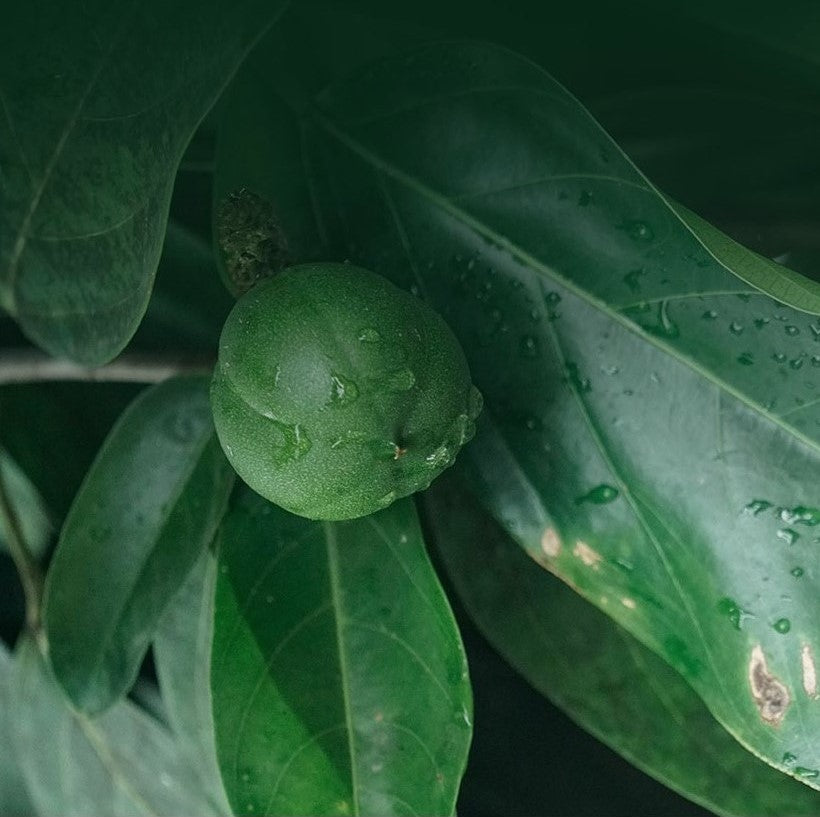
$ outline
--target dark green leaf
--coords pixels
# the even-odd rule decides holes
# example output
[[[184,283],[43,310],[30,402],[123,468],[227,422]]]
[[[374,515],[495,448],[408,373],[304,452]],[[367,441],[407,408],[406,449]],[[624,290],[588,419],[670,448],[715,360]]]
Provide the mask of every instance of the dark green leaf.
[[[104,715],[93,720],[71,709],[33,642],[27,639],[18,647],[12,679],[12,693],[15,734],[14,748],[39,814],[84,817],[103,814],[118,817],[161,815],[176,817],[183,814],[212,815],[209,805],[201,796],[197,779],[180,759],[172,735],[150,717],[128,701],[120,702]]]
[[[820,458],[819,323],[745,285],[710,253],[572,97],[537,67],[505,51],[482,45],[438,44],[373,68],[322,95],[301,120],[303,161],[293,161],[281,190],[296,189],[293,173],[301,174],[326,240],[324,253],[371,267],[431,300],[461,339],[486,405],[478,437],[466,450],[487,506],[525,548],[682,673],[729,732],[768,761],[812,786],[820,786],[820,712],[814,658],[820,648],[814,525],[820,518],[814,485]],[[218,173],[233,174],[229,158],[223,154]]]
[[[197,773],[203,794],[207,796],[215,813],[230,814],[217,761],[210,684],[210,658],[213,629],[213,613],[216,561],[210,552],[202,555],[185,582],[168,607],[157,631],[154,642],[154,657],[162,693],[179,748]]]
[[[229,4],[215,2],[123,2],[112,5],[98,0],[68,9],[44,0],[7,8],[0,37],[0,160],[3,197],[0,203],[0,306],[18,319],[27,336],[52,353],[95,365],[113,358],[128,342],[145,310],[161,250],[174,174],[187,142],[253,42],[281,10],[284,2],[252,0]]]
[[[13,660],[2,643],[0,641],[0,744],[3,748],[3,760],[0,764],[0,813],[9,817],[21,817],[36,814],[20,767],[14,742],[13,711],[11,698],[12,688]]]
[[[226,518],[221,534],[220,569],[217,581],[212,670],[213,698],[219,760],[228,797],[236,814],[371,815],[452,814],[471,733],[471,700],[465,657],[449,606],[426,555],[413,504],[407,499],[378,514],[344,523],[317,523],[288,514],[246,490]]]
[[[75,705],[85,712],[97,713],[114,703],[132,684],[163,611],[196,560],[213,537],[235,476],[220,448],[211,421],[207,378],[181,378],[164,382],[144,392],[120,418],[101,449],[78,494],[66,520],[47,576],[44,613],[50,660],[59,681]]]
[[[649,774],[720,815],[816,815],[820,809],[820,794],[777,772],[742,748],[711,716],[692,688],[663,661],[566,586],[529,559],[463,488],[455,478],[442,479],[425,497],[426,516],[434,532],[436,546],[470,615],[493,645],[535,687],[587,729]]]
[[[10,503],[20,525],[20,530],[27,548],[36,556],[42,556],[50,540],[53,529],[43,500],[35,487],[7,452],[0,448],[0,479],[10,499]],[[5,517],[0,514],[0,550],[7,548],[8,534]]]

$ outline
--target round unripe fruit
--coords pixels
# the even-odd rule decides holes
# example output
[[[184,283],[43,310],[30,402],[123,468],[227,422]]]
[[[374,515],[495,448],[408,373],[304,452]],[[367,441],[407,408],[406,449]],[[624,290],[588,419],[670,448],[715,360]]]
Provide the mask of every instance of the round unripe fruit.
[[[215,424],[222,447],[238,474],[258,493],[291,512],[314,519],[341,520],[369,514],[425,487],[453,461],[460,447],[474,435],[474,422],[481,409],[481,396],[472,384],[462,348],[442,318],[424,303],[378,275],[350,265],[324,263],[292,267],[257,285],[238,301],[224,325],[211,393]]]

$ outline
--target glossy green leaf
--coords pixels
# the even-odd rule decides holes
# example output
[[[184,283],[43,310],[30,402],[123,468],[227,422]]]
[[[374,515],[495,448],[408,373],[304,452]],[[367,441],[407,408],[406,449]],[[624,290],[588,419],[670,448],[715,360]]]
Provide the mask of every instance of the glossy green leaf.
[[[746,286],[709,252],[574,99],[541,70],[511,53],[485,45],[438,44],[380,65],[323,94],[302,116],[302,161],[292,161],[284,189],[293,189],[297,173],[312,196],[313,212],[294,211],[321,224],[326,254],[369,266],[429,299],[447,319],[466,349],[475,382],[486,398],[478,437],[462,454],[474,463],[474,484],[493,513],[532,555],[598,605],[687,678],[719,721],[748,748],[809,785],[820,786],[820,708],[814,658],[820,646],[817,573],[813,566],[818,499],[814,488],[820,456],[820,323]],[[225,155],[218,171],[236,183]],[[224,127],[244,127],[240,117]]]
[[[426,554],[412,501],[400,501],[379,514],[343,523],[320,523],[292,516],[246,490],[221,528],[212,664],[212,686],[219,761],[227,793],[235,814],[344,815],[452,814],[471,734],[471,698],[464,653],[451,612]]]
[[[4,746],[3,760],[0,764],[0,813],[9,817],[23,817],[36,814],[29,794],[28,789],[19,764],[14,742],[13,710],[11,697],[12,687],[13,659],[0,641],[0,745]]]
[[[70,10],[45,0],[8,7],[0,36],[0,164],[3,168],[0,207],[0,305],[18,320],[27,335],[51,353],[95,365],[113,358],[128,342],[145,310],[161,250],[174,175],[188,139],[254,41],[285,5],[251,0],[229,4],[214,2],[127,2],[113,6],[98,0]]]
[[[677,673],[624,630],[525,555],[454,477],[439,480],[425,496],[425,514],[433,531],[435,545],[460,596],[474,621],[496,649],[535,687],[584,727],[646,772],[716,813],[731,815],[815,815],[820,809],[820,794],[769,767],[741,747],[711,716],[697,695]]]
[[[210,412],[206,377],[170,379],[144,392],[120,418],[101,449],[74,502],[65,523],[46,580],[44,616],[50,661],[59,681],[76,707],[94,714],[113,704],[132,684],[164,609],[214,535],[235,477],[217,441]]]
[[[222,783],[216,753],[210,682],[210,658],[213,629],[214,592],[216,575],[216,559],[211,553],[204,553],[169,605],[157,630],[153,645],[154,659],[162,694],[179,747],[197,774],[203,795],[207,797],[215,814],[231,814]]]
[[[27,548],[36,556],[42,556],[50,540],[53,530],[44,501],[36,488],[6,451],[0,448],[0,477],[20,526],[20,530]],[[7,549],[8,533],[5,516],[0,515],[0,550]]]
[[[198,782],[191,769],[182,762],[171,734],[149,716],[128,701],[120,702],[102,717],[91,719],[70,707],[33,642],[27,639],[18,646],[11,682],[15,733],[14,748],[36,807],[39,814],[83,817],[102,814],[123,817],[134,815],[167,815],[173,817],[183,814],[212,815],[209,805],[201,796]]]

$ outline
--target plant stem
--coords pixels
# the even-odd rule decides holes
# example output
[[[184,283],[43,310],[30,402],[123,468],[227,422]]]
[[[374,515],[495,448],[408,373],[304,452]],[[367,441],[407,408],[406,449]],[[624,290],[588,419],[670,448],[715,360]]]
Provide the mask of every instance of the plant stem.
[[[207,373],[211,371],[214,361],[205,357],[185,357],[178,355],[124,355],[112,362],[98,368],[86,367],[67,360],[52,358],[42,353],[26,349],[0,353],[0,385],[49,381],[127,382],[138,383],[156,383],[175,375]]]
[[[26,623],[29,630],[35,634],[39,631],[43,586],[43,575],[39,565],[26,545],[18,517],[10,500],[1,469],[0,471],[0,517],[5,523],[8,550],[14,562],[23,587],[26,611]]]

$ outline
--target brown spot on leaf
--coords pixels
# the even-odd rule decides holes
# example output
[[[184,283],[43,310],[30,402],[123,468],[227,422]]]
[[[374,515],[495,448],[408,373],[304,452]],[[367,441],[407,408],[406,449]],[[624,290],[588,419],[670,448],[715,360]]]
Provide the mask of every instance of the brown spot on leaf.
[[[573,554],[583,562],[587,566],[595,570],[597,570],[602,559],[601,555],[587,544],[581,540],[577,540],[573,549]]]
[[[555,558],[560,554],[561,546],[561,541],[555,528],[546,528],[543,533],[540,541],[541,549],[544,555],[549,558]]]
[[[802,682],[804,690],[809,697],[815,699],[819,697],[817,681],[817,673],[811,649],[808,644],[804,644],[801,649]]]
[[[773,726],[779,726],[791,701],[788,689],[783,683],[769,672],[764,654],[761,647],[757,644],[752,651],[748,667],[749,682],[753,698],[762,720]]]

